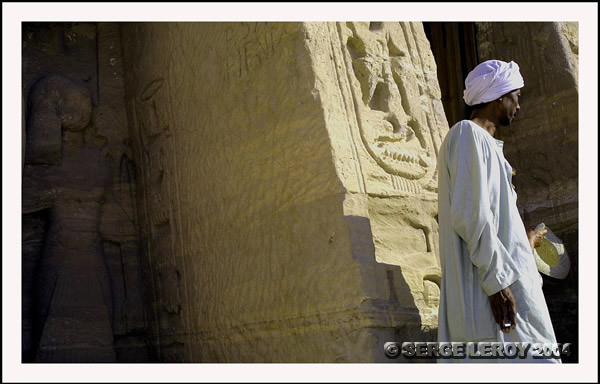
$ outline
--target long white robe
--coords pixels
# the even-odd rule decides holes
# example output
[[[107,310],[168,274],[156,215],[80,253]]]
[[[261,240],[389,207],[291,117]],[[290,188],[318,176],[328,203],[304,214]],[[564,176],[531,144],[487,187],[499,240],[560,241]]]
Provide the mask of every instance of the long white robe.
[[[516,203],[517,196],[512,186],[512,168],[503,155],[503,142],[495,139],[485,130],[470,120],[463,120],[451,128],[440,149],[439,158],[438,212],[440,235],[440,255],[442,267],[442,276],[438,333],[438,341],[471,342],[512,342],[557,343],[542,289],[541,280]],[[504,334],[494,319],[488,297],[506,287],[510,287],[517,303],[517,325],[508,334]],[[527,359],[498,359],[502,362],[561,362],[556,359],[541,360],[532,358],[530,349]],[[439,359],[440,362],[491,362],[486,360]]]

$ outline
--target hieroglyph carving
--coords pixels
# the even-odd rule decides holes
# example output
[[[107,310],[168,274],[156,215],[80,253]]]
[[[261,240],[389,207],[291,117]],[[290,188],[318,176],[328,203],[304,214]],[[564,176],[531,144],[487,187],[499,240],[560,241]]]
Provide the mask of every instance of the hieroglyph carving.
[[[337,33],[340,40],[360,138],[353,141],[357,152],[365,154],[360,161],[369,201],[369,216],[376,252],[376,260],[381,263],[399,266],[421,316],[421,326],[436,326],[438,305],[440,272],[436,241],[438,228],[435,218],[437,211],[437,151],[448,128],[441,101],[441,94],[437,80],[435,62],[420,23],[364,22],[337,23]]]
[[[182,288],[180,284],[183,266],[177,263],[179,240],[178,199],[172,174],[176,168],[174,161],[172,134],[169,125],[170,119],[168,93],[164,79],[159,78],[149,82],[141,91],[135,101],[135,122],[141,146],[139,151],[142,155],[142,176],[145,187],[144,206],[147,218],[146,229],[148,236],[148,255],[152,268],[152,278],[155,282],[155,298],[159,302],[155,303],[156,319],[159,323],[159,338],[172,336],[182,329]],[[175,361],[183,361],[183,356],[169,357]]]
[[[434,193],[436,189],[436,149],[441,141],[441,132],[445,119],[439,113],[439,89],[435,82],[435,67],[431,68],[433,57],[424,57],[416,39],[412,23],[339,23],[338,27],[343,46],[346,50],[345,56],[362,142],[370,156],[388,175],[386,184],[370,189],[374,194],[395,195],[399,193],[420,194],[424,189]]]

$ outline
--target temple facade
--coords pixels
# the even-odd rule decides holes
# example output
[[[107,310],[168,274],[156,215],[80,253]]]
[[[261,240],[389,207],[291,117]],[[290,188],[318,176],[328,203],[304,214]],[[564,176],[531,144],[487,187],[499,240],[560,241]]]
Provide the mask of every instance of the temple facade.
[[[479,62],[492,58],[519,63],[525,82],[520,116],[501,134],[507,157],[515,169],[519,208],[527,227],[543,222],[566,243],[572,269],[566,280],[545,279],[544,288],[559,343],[577,340],[578,174],[578,23],[467,23],[359,22],[203,23],[23,23],[23,362],[392,362],[407,362],[386,356],[383,345],[390,341],[436,341],[441,272],[438,245],[437,202],[437,152],[450,127],[465,115],[462,93],[465,75]]]

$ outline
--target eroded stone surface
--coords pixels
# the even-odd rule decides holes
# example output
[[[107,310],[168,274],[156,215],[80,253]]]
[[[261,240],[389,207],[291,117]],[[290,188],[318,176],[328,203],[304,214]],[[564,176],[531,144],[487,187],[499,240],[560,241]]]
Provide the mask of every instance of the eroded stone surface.
[[[437,191],[436,163],[437,150],[448,129],[441,101],[434,59],[420,23],[387,23],[311,23],[306,28],[315,35],[314,43],[310,46],[318,66],[316,71],[328,129],[332,138],[332,145],[338,174],[349,194],[363,196],[363,208],[357,211],[356,206],[346,206],[346,217],[360,216],[371,231],[350,235],[363,236],[374,245],[374,260],[362,255],[361,260],[380,263],[379,268],[387,269],[386,275],[401,278],[402,285],[396,282],[394,292],[389,288],[374,294],[381,296],[387,289],[387,296],[394,294],[406,299],[394,305],[410,310],[418,308],[420,319],[411,322],[410,326],[423,329],[437,327],[437,308],[435,304],[439,298],[439,254],[437,250]],[[332,55],[334,68],[325,60],[317,61]],[[329,40],[319,44],[319,36],[327,36]],[[400,324],[388,324],[394,328]]]
[[[432,338],[427,332],[436,322],[435,311],[439,270],[436,251],[435,194],[436,148],[447,128],[439,96],[433,59],[420,24],[384,23],[372,30],[360,23],[153,23],[121,25],[126,63],[127,101],[140,180],[139,206],[152,292],[155,349],[161,361],[262,361],[355,362],[384,361],[383,344],[390,337]]]
[[[210,361],[276,361],[332,359],[328,354],[317,355],[318,346],[307,346],[307,352],[292,356],[277,352],[285,348],[283,340],[298,332],[313,336],[332,332],[328,314],[355,308],[361,300],[358,288],[358,268],[351,263],[339,195],[340,187],[335,174],[318,98],[312,91],[310,59],[302,44],[299,24],[203,23],[199,24],[143,24],[123,26],[125,52],[130,52],[126,73],[131,80],[128,97],[143,185],[140,201],[151,278],[154,284],[153,303],[157,349],[161,360]],[[298,324],[315,324],[303,330]],[[261,343],[265,348],[249,347]],[[173,38],[182,44],[172,44]]]
[[[106,351],[107,360],[179,362],[390,362],[382,350],[386,341],[435,341],[440,278],[437,217],[437,149],[449,129],[441,103],[435,63],[421,23],[124,23],[118,27],[111,23],[59,25],[43,36],[33,28],[24,28],[24,95],[41,73],[59,73],[88,91],[95,111],[82,149],[69,146],[61,153],[65,135],[45,124],[57,120],[60,127],[79,126],[58,115],[42,119],[42,130],[28,132],[24,161],[23,273],[24,351],[35,345],[32,329],[33,292],[51,292],[36,283],[35,269],[48,263],[47,240],[63,239],[73,225],[86,229],[79,242],[59,241],[59,248],[94,242],[83,255],[105,263],[103,269],[78,259],[85,276],[101,276],[101,281],[70,276],[55,294],[47,329],[76,329],[68,334],[48,332],[41,350],[79,343],[78,361],[99,361]],[[565,142],[543,142],[572,154],[573,120],[564,112],[574,105],[572,85],[576,86],[577,36],[575,23],[527,26],[536,47],[525,44],[499,25],[479,24],[482,55],[496,55],[500,46],[508,56],[537,48],[537,54],[516,59],[524,70],[536,68],[538,57],[565,55],[546,69],[561,79],[554,85],[529,81],[535,73],[523,73],[533,95],[544,102],[525,105],[536,116],[506,149],[524,150],[518,144],[557,135],[539,120],[565,123]],[[535,205],[530,220],[546,215],[539,205],[558,193],[548,226],[573,229],[573,176],[551,174],[541,192],[518,185],[520,173],[515,178],[520,201]],[[536,166],[514,166],[543,181],[555,163],[533,151]],[[549,120],[540,112],[541,105],[557,113]],[[85,215],[75,217],[77,204],[87,206]],[[78,314],[85,305],[90,306],[90,319]],[[75,360],[56,353],[51,361]],[[87,104],[76,103],[75,111],[88,111]],[[144,342],[146,332],[151,349],[147,357]],[[102,290],[105,303],[97,300]]]

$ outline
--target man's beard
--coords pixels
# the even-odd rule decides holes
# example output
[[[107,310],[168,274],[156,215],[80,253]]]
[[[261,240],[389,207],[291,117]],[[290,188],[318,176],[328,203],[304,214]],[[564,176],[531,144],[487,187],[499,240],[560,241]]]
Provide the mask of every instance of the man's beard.
[[[505,116],[501,118],[500,118],[499,122],[501,126],[509,126],[511,124],[511,120],[510,117],[506,116]]]

